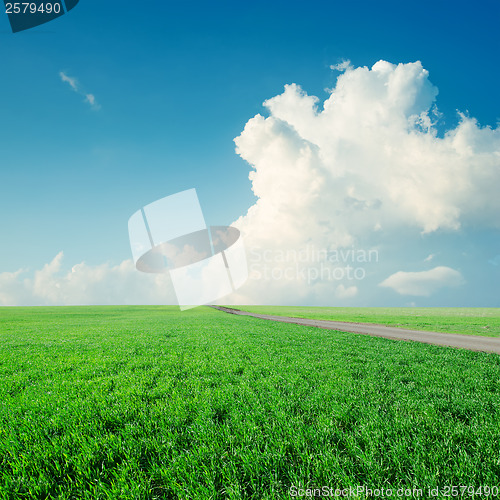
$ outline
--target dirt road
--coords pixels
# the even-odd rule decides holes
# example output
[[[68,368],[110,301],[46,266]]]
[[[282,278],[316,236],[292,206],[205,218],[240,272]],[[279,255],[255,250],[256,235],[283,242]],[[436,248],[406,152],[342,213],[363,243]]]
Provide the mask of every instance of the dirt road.
[[[356,323],[322,320],[318,320],[259,314],[251,313],[232,308],[217,306],[210,306],[224,312],[239,315],[244,315],[262,319],[322,328],[380,337],[397,340],[415,341],[425,343],[471,350],[489,352],[500,354],[500,338],[424,331],[404,329],[379,325],[364,323]]]

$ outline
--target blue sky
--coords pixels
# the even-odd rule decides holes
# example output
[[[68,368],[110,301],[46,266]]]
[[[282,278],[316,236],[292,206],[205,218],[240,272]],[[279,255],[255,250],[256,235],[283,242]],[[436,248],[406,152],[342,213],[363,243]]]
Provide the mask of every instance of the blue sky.
[[[269,115],[261,103],[283,93],[284,85],[295,83],[322,102],[330,96],[324,89],[335,87],[339,73],[329,67],[349,59],[353,67],[371,67],[380,59],[396,64],[420,61],[439,92],[435,101],[442,116],[435,128],[439,137],[459,123],[457,109],[478,120],[480,125],[495,128],[500,116],[498,92],[500,40],[500,5],[497,1],[461,2],[335,2],[331,1],[293,2],[272,1],[234,2],[163,2],[152,0],[136,3],[82,0],[69,14],[32,30],[12,34],[6,16],[0,16],[2,66],[0,124],[1,138],[0,229],[2,236],[0,274],[25,269],[34,272],[53,260],[62,250],[67,269],[84,261],[88,266],[117,265],[131,257],[127,231],[127,218],[141,206],[167,195],[195,186],[208,223],[229,224],[245,214],[256,201],[248,175],[251,166],[235,152],[234,139],[241,134],[247,122],[258,114]],[[468,228],[422,237],[415,233],[412,248],[421,248],[421,254],[450,254],[440,265],[459,271],[471,288],[472,294],[461,289],[417,299],[375,288],[384,276],[373,277],[373,291],[364,295],[360,290],[352,304],[381,305],[380,300],[396,305],[469,305],[500,306],[497,284],[499,265],[484,264],[500,253],[498,227],[470,224]],[[395,256],[380,265],[387,277],[399,271],[423,270],[408,260],[408,250],[395,245],[384,254]],[[469,263],[459,259],[456,246],[475,247]],[[61,72],[75,80],[78,91],[60,77]],[[328,295],[317,303],[337,305]],[[95,96],[96,106],[84,101],[87,94]],[[315,302],[317,293],[303,300]],[[8,285],[4,285],[4,296],[9,296]],[[278,294],[268,300],[281,302]]]

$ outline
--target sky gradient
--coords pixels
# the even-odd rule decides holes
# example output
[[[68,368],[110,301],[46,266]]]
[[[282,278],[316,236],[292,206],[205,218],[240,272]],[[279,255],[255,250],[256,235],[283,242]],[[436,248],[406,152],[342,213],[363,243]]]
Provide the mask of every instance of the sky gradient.
[[[71,12],[45,25],[12,35],[6,15],[0,16],[2,63],[0,126],[1,133],[0,234],[0,304],[129,303],[175,303],[168,278],[139,276],[132,266],[126,221],[140,207],[175,192],[195,187],[208,224],[236,224],[246,229],[249,252],[272,250],[274,261],[281,251],[302,249],[308,245],[333,252],[338,245],[361,250],[378,249],[380,259],[365,266],[366,275],[360,282],[271,278],[270,283],[254,277],[241,294],[223,301],[317,305],[399,305],[500,306],[500,238],[495,194],[500,186],[499,101],[500,5],[497,1],[461,2],[262,2],[175,2],[145,1],[138,4],[82,0]],[[394,139],[408,124],[377,138],[381,149],[369,144],[375,135],[366,135],[349,157],[330,147],[349,115],[337,110],[306,127],[308,96],[317,96],[316,119],[337,86],[337,100],[341,99],[337,79],[351,75],[358,83],[344,87],[355,102],[367,100],[358,117],[374,103],[391,110],[393,99],[375,91],[370,79],[377,61],[392,63],[386,79],[401,65],[408,80],[401,87],[405,100],[415,90],[414,106],[436,121],[420,142],[397,154],[413,160],[393,163],[389,172],[382,151],[405,143]],[[361,189],[377,173],[381,188],[373,193],[350,197],[362,203],[377,200],[393,214],[407,201],[382,190],[421,154],[427,165],[448,166],[440,173],[449,183],[436,193],[436,204],[425,198],[430,211],[444,199],[442,210],[457,210],[456,220],[383,216],[382,231],[371,232],[332,201]],[[468,120],[477,127],[464,140],[472,156],[454,163],[455,147],[442,140]],[[305,188],[314,184],[322,168],[325,185],[313,197],[298,211],[296,178]],[[302,175],[294,151],[308,143],[319,159]],[[258,156],[255,150],[286,137],[286,150]],[[304,225],[301,241],[283,230],[299,217]],[[459,178],[467,179],[461,199],[448,184]],[[413,111],[395,107],[389,116],[393,125],[402,112],[408,120]],[[353,120],[351,136],[341,139],[353,149],[358,123]],[[377,154],[373,162],[347,162],[358,155]],[[273,208],[265,200],[279,193],[284,201]],[[319,221],[325,222],[329,235],[310,229]],[[427,192],[425,174],[419,171],[420,192]],[[409,64],[419,61],[421,72],[411,73]],[[254,206],[259,206],[260,216],[246,214]],[[484,205],[471,203],[485,192]],[[350,60],[350,67],[331,67]]]

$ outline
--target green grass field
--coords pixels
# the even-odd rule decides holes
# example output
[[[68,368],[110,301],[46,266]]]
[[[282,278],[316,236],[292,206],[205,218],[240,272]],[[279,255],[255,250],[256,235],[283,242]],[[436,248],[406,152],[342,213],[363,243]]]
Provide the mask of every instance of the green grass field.
[[[321,307],[265,306],[234,306],[242,310],[261,314],[278,315],[303,318],[378,324],[403,328],[441,332],[496,337],[500,337],[500,308],[385,308],[381,307],[363,308]]]
[[[291,487],[411,487],[424,488],[450,485],[500,485],[500,357],[496,355],[371,337],[229,315],[209,308],[200,308],[180,313],[175,307],[69,307],[61,308],[0,308],[0,499],[46,499],[288,499]]]

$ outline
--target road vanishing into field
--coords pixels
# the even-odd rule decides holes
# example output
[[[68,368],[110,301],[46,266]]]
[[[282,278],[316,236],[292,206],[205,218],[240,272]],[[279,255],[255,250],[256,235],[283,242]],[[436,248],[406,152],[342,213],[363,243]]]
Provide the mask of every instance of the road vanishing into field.
[[[476,351],[490,352],[500,354],[500,338],[478,336],[404,329],[374,324],[345,322],[324,320],[319,320],[260,314],[252,313],[232,308],[219,306],[211,306],[211,307],[230,314],[249,316],[261,319],[322,328],[340,331],[386,338],[396,340],[404,340],[465,349]]]

